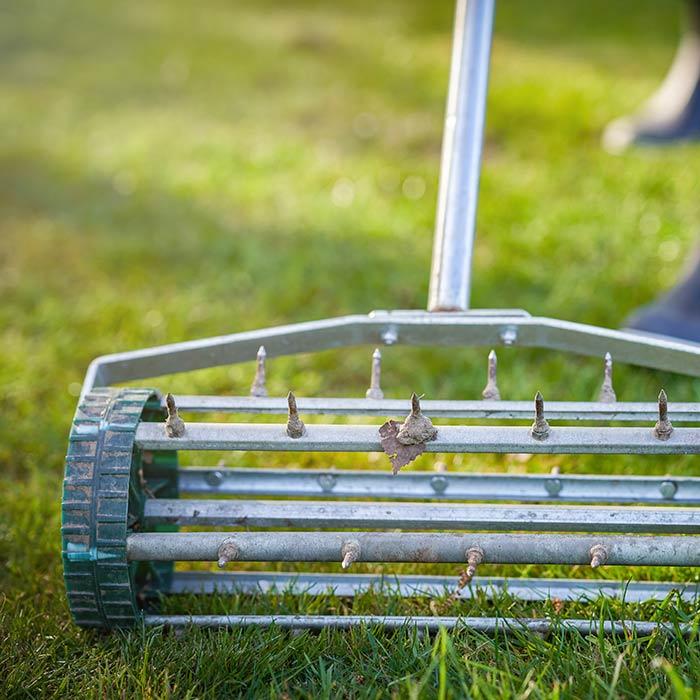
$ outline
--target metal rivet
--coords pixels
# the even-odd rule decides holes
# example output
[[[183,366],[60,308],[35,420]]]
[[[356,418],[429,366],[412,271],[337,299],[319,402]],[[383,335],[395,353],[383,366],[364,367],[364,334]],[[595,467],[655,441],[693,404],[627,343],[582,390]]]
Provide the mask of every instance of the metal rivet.
[[[500,338],[503,345],[507,346],[511,346],[515,344],[517,340],[517,328],[514,326],[505,326],[500,333]]]
[[[377,347],[372,354],[372,366],[371,371],[370,386],[366,393],[366,398],[371,399],[380,400],[384,398],[384,395],[381,389],[381,353]]]
[[[343,544],[341,551],[342,560],[341,565],[342,569],[347,569],[353,563],[358,560],[360,553],[360,543],[354,539]]]
[[[557,496],[561,492],[563,485],[560,479],[555,478],[553,479],[546,479],[544,483],[545,489],[550,496]]]
[[[394,345],[398,340],[398,330],[394,327],[390,327],[381,333],[381,338],[385,345]]]
[[[659,491],[664,499],[673,499],[677,491],[677,485],[674,481],[666,480],[661,483],[659,487]]]
[[[447,477],[443,476],[433,476],[430,480],[430,485],[436,493],[441,494],[445,492],[448,486],[449,482]]]
[[[331,491],[335,486],[337,481],[337,477],[332,474],[322,474],[318,476],[317,481],[322,490],[325,492]]]
[[[219,486],[223,482],[224,476],[222,472],[218,470],[209,472],[206,476],[206,482],[211,486]]]

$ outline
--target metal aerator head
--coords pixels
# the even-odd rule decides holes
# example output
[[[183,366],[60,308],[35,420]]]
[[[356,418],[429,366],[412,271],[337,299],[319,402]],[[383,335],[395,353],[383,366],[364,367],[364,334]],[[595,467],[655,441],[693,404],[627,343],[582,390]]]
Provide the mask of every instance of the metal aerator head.
[[[663,441],[668,440],[673,432],[673,427],[668,417],[668,404],[666,392],[662,389],[659,394],[658,399],[659,418],[654,427],[653,432],[654,437]]]
[[[298,415],[296,400],[294,394],[290,391],[287,398],[288,406],[288,418],[286,430],[288,436],[295,439],[300,438],[306,434],[306,430],[305,425]]]
[[[372,362],[370,386],[366,393],[366,398],[371,399],[380,400],[384,398],[384,395],[380,385],[381,375],[381,353],[377,347],[372,354]]]
[[[268,394],[266,387],[266,379],[265,364],[266,354],[265,347],[261,345],[257,353],[256,373],[250,389],[250,395],[254,397],[266,397]]]
[[[491,350],[488,355],[487,374],[487,383],[482,392],[482,398],[485,400],[500,400],[501,398],[497,383],[497,357],[495,351]]]
[[[359,559],[361,550],[359,542],[356,540],[351,540],[345,543],[344,543],[341,549],[341,554],[342,558],[341,565],[342,569],[348,569],[350,565]]]
[[[603,382],[599,391],[598,401],[602,403],[615,403],[617,400],[616,394],[614,390],[612,381],[613,363],[611,354],[607,352],[604,358],[604,377]]]
[[[411,399],[412,406],[411,411],[399,429],[396,438],[402,445],[413,445],[422,444],[436,439],[438,431],[433,425],[429,418],[422,414],[419,398],[416,393],[413,393]]]
[[[532,425],[530,433],[533,438],[539,440],[543,440],[547,439],[550,433],[550,427],[547,421],[544,417],[544,404],[542,394],[538,391],[535,396],[535,420]]]
[[[166,396],[166,405],[168,414],[165,424],[165,431],[167,436],[173,438],[178,438],[183,436],[185,432],[185,422],[179,417],[178,412],[173,395],[169,392]]]

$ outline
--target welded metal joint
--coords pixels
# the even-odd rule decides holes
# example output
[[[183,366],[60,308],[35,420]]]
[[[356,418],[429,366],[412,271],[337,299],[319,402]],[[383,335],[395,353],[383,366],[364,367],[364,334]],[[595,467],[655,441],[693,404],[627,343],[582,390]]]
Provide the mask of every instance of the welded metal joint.
[[[411,411],[399,429],[396,437],[399,442],[404,445],[414,445],[423,444],[436,439],[438,431],[433,425],[430,419],[422,413],[420,405],[420,399],[414,391],[411,398]]]
[[[233,538],[228,538],[223,541],[218,550],[217,555],[218,559],[217,564],[219,568],[224,568],[226,564],[237,559],[239,554],[239,549]]]
[[[370,382],[370,386],[366,393],[366,398],[371,399],[380,400],[385,397],[381,388],[381,351],[377,348],[373,351],[372,360],[371,375]]]
[[[165,432],[168,437],[173,438],[178,438],[183,436],[185,432],[185,422],[179,417],[178,412],[173,395],[169,392],[166,396],[166,400],[167,416],[165,424]]]
[[[659,418],[654,427],[653,432],[654,437],[660,440],[664,441],[668,440],[673,432],[673,427],[668,417],[668,405],[667,396],[664,390],[662,389],[659,394],[658,399]]]
[[[290,391],[287,396],[288,408],[288,418],[286,430],[287,434],[290,438],[297,439],[303,437],[306,433],[305,423],[299,418],[295,395]]]
[[[549,437],[550,431],[550,427],[544,416],[544,403],[542,395],[538,390],[535,396],[535,420],[532,425],[530,433],[531,437],[537,440],[545,440]]]
[[[590,548],[589,552],[590,556],[590,566],[593,568],[597,568],[603,565],[607,562],[608,556],[608,551],[603,545],[597,544]]]
[[[607,352],[604,358],[604,379],[599,391],[598,401],[602,403],[615,403],[617,400],[616,394],[614,390],[612,381],[613,369],[613,363],[611,354]]]
[[[342,556],[341,565],[342,569],[348,569],[350,565],[359,559],[361,551],[359,542],[356,540],[349,540],[342,545],[341,552],[341,558]]]
[[[484,550],[480,547],[476,546],[474,547],[470,547],[466,552],[467,568],[465,574],[466,574],[467,582],[471,581],[475,575],[478,567],[484,560]]]
[[[266,370],[265,368],[266,352],[265,348],[262,344],[257,351],[256,360],[256,373],[250,389],[250,396],[257,397],[265,397],[269,395],[266,388]]]
[[[488,355],[487,370],[487,383],[482,392],[482,398],[485,400],[500,400],[501,398],[497,382],[497,357],[495,352],[492,348]]]

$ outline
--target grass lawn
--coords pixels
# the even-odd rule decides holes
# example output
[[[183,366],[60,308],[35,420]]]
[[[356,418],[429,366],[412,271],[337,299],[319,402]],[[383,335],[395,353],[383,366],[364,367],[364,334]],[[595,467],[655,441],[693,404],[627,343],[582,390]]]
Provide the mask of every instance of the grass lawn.
[[[385,308],[423,308],[426,300],[453,9],[451,0],[320,2],[136,0],[108,4],[74,0],[9,0],[0,10],[0,696],[194,697],[244,695],[251,697],[691,697],[700,684],[700,651],[697,634],[690,639],[515,635],[493,639],[469,632],[431,637],[373,629],[293,635],[275,629],[222,632],[138,630],[108,635],[80,631],[71,623],[64,595],[60,556],[60,490],[68,430],[87,362],[99,354],[271,325]],[[598,145],[605,122],[634,108],[655,87],[670,61],[678,35],[680,3],[525,0],[503,0],[498,7],[475,261],[473,307],[523,307],[531,312],[617,328],[631,310],[674,283],[696,241],[700,212],[700,148],[690,145],[609,156]],[[389,397],[407,397],[414,390],[431,398],[476,398],[484,383],[485,351],[393,348],[385,352],[383,383]],[[506,398],[593,399],[601,379],[601,361],[515,349],[500,353],[500,389]],[[271,393],[361,396],[366,389],[370,348],[274,360],[267,368]],[[699,474],[692,459],[464,457],[437,456],[451,469],[505,471],[623,472]],[[365,595],[353,602],[332,597],[304,600],[283,595],[209,600],[211,610],[429,613],[428,603]],[[698,380],[619,366],[615,386],[622,400],[653,400],[663,385],[673,401],[700,400]],[[661,604],[566,603],[561,615],[698,622],[697,610],[671,599]],[[233,394],[247,392],[254,366],[249,364],[157,380],[161,390]],[[444,604],[444,614],[558,615],[551,607],[503,599]],[[282,456],[264,461],[269,466],[323,466],[323,455]],[[589,575],[574,567],[510,567],[507,574]],[[698,580],[694,569],[634,572],[644,579]],[[173,599],[166,609],[186,612],[204,604]],[[358,466],[358,458],[337,457],[336,466]],[[609,569],[603,576],[632,577],[632,571]],[[428,569],[458,576],[458,567],[444,566]],[[430,468],[434,458],[422,457],[417,467]],[[484,566],[484,575],[506,570]]]

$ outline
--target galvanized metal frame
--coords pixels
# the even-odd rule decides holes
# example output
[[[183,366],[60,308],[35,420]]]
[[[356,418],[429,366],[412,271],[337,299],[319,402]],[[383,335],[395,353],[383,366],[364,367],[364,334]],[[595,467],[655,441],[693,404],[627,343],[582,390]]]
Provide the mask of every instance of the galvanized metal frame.
[[[264,329],[104,356],[92,361],[86,375],[67,457],[64,508],[64,556],[71,609],[79,625],[121,626],[141,620],[147,625],[258,626],[311,629],[380,625],[393,629],[412,624],[422,630],[467,627],[489,633],[512,630],[546,633],[556,629],[590,633],[689,633],[693,626],[631,621],[545,620],[459,617],[218,615],[200,616],[143,614],[144,601],[165,593],[287,590],[352,596],[375,586],[387,591],[387,578],[364,574],[213,573],[170,571],[171,561],[342,562],[449,562],[466,564],[470,577],[481,563],[528,564],[700,566],[700,478],[595,476],[408,473],[395,477],[374,471],[195,468],[175,469],[177,450],[333,451],[362,452],[381,450],[377,425],[309,425],[303,437],[289,437],[283,424],[175,423],[168,425],[137,420],[147,402],[149,417],[166,412],[150,390],[116,393],[100,388],[126,382],[257,359],[260,373],[266,358],[364,345],[532,347],[599,357],[608,352],[624,363],[700,377],[700,345],[530,315],[522,310],[469,310],[469,292],[494,5],[494,0],[458,0],[428,307],[429,311],[382,311]],[[593,402],[548,402],[546,418],[576,424],[548,426],[544,434],[519,425],[439,426],[437,440],[426,444],[426,452],[623,453],[658,455],[700,454],[700,426],[651,431],[660,409],[656,403]],[[696,584],[476,578],[460,588],[448,577],[393,576],[394,591],[402,595],[512,595],[526,600],[577,599],[608,595],[635,602],[674,596],[694,602],[700,594]],[[188,413],[247,413],[274,416],[288,412],[286,399],[265,397],[264,373],[256,376],[251,397],[176,396],[167,408]],[[378,383],[379,355],[374,353],[372,385],[365,398],[297,399],[300,413],[389,418],[406,413],[406,403],[384,398]],[[431,417],[506,421],[532,420],[531,402],[495,400],[491,385],[487,401],[423,401],[423,408]],[[444,503],[171,499],[180,493],[239,496],[418,499],[440,500]],[[479,500],[649,504],[656,507],[534,506],[454,503]],[[670,405],[672,423],[700,423],[700,403]],[[150,532],[184,525],[215,525],[230,529],[215,532]],[[368,528],[450,530],[458,532],[370,532]],[[251,527],[317,528],[322,531],[246,531]],[[643,423],[628,427],[576,425],[582,421]],[[120,424],[124,405],[132,412]],[[119,511],[102,511],[104,501]]]

